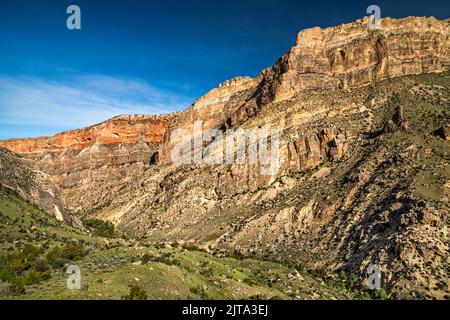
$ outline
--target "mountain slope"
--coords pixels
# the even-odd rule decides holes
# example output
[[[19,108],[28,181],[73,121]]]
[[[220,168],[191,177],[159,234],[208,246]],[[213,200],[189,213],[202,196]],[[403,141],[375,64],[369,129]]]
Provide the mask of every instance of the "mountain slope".
[[[108,239],[95,237],[91,233],[67,226],[21,198],[16,193],[0,186],[0,299],[35,299],[39,300],[68,299],[121,299],[129,294],[131,286],[138,286],[151,299],[309,299],[342,299],[370,297],[363,291],[346,289],[345,280],[336,279],[326,285],[323,280],[314,277],[302,269],[278,263],[249,259],[220,258],[186,246],[157,246],[120,239]],[[68,264],[80,266],[82,290],[68,290],[66,284],[69,276],[65,271]],[[74,251],[79,252],[77,257],[66,258],[61,254]],[[63,261],[53,259],[56,254]]]
[[[153,186],[142,185],[136,182],[148,163],[157,159],[161,163],[171,163],[171,151],[178,140],[170,137],[174,130],[181,128],[193,133],[195,121],[202,121],[204,130],[213,129],[237,128],[260,112],[262,107],[268,104],[281,102],[304,90],[325,88],[346,90],[368,85],[381,80],[407,75],[450,70],[449,20],[440,21],[434,18],[411,17],[403,19],[382,19],[381,28],[375,31],[367,29],[367,18],[352,23],[326,29],[314,28],[300,32],[293,48],[288,52],[271,68],[265,70],[255,79],[243,77],[228,81],[199,99],[189,108],[181,113],[164,116],[121,116],[92,127],[63,133],[49,138],[27,139],[16,139],[0,142],[1,146],[34,160],[38,169],[52,176],[61,187],[64,200],[70,210],[84,212],[116,200],[109,192],[102,192],[109,189],[117,192],[122,188],[133,188],[136,195],[143,195],[147,192],[153,190]],[[279,128],[289,124],[273,123],[274,127]],[[300,114],[303,118],[308,114]]]
[[[351,93],[327,92],[328,102],[321,101],[323,117],[316,114],[312,120],[299,122],[300,129],[290,129],[294,142],[297,133],[311,130],[313,138],[319,141],[323,136],[319,128],[335,127],[327,132],[343,130],[347,132],[338,144],[348,144],[348,150],[339,158],[320,157],[321,143],[317,144],[317,153],[283,153],[285,166],[276,179],[267,185],[251,178],[255,170],[238,166],[192,167],[178,168],[163,178],[156,190],[134,200],[131,205],[119,208],[106,208],[98,212],[97,217],[109,218],[110,212],[122,214],[118,222],[119,228],[130,234],[157,241],[187,240],[219,250],[297,261],[332,270],[343,268],[363,277],[368,266],[373,263],[382,266],[385,277],[385,286],[394,292],[408,296],[436,296],[441,298],[448,293],[448,242],[449,210],[448,196],[450,147],[447,141],[433,133],[450,121],[449,73],[404,78],[357,90]],[[303,97],[313,100],[312,109],[323,99],[323,93],[304,93],[292,100],[266,107],[247,127],[262,125],[274,115],[279,119],[278,107],[291,111],[294,118],[299,114],[294,108],[301,108],[306,113]],[[395,117],[396,109],[401,107],[403,117],[396,130]],[[335,106],[338,102],[342,105],[342,112]],[[293,121],[287,117],[286,123]]]
[[[48,175],[41,171],[36,170],[32,168],[33,162],[22,158],[5,149],[0,148],[0,185],[4,186],[19,193],[24,198],[36,205],[44,211],[55,216],[60,221],[64,221],[72,224],[78,227],[83,227],[78,218],[67,211],[60,195],[59,190],[52,179]]]
[[[449,223],[449,144],[447,130],[450,119],[450,23],[432,18],[383,19],[381,28],[374,31],[367,29],[367,19],[327,29],[314,28],[300,32],[294,47],[271,68],[265,70],[255,79],[242,77],[227,81],[198,100],[182,113],[158,117],[144,116],[122,116],[93,127],[46,138],[3,141],[0,145],[27,157],[34,167],[52,176],[69,211],[84,217],[113,221],[120,233],[141,241],[164,242],[184,241],[220,254],[241,254],[304,264],[311,268],[333,271],[344,270],[349,276],[356,273],[362,280],[370,263],[382,267],[384,287],[399,297],[442,298],[449,295],[448,233]],[[230,130],[263,128],[280,130],[280,170],[270,176],[262,175],[259,165],[243,164],[177,164],[172,162],[171,151],[182,140],[171,135],[178,128],[194,135],[196,121],[201,121],[204,129]],[[222,139],[204,142],[206,147],[223,143]]]

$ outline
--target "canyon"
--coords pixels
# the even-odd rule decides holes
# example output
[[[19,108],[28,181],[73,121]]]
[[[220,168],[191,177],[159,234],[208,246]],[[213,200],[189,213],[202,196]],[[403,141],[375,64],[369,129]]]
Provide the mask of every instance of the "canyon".
[[[311,28],[300,32],[293,47],[271,67],[263,71],[255,78],[239,77],[227,81],[210,91],[183,112],[165,115],[123,115],[84,129],[68,131],[49,137],[0,141],[0,147],[8,150],[0,153],[0,183],[13,190],[48,213],[79,227],[82,219],[99,219],[113,222],[125,237],[164,243],[179,241],[192,244],[223,255],[233,253],[285,261],[299,261],[311,267],[345,271],[363,277],[370,263],[382,266],[386,288],[400,297],[443,297],[449,294],[448,230],[449,226],[450,147],[446,133],[450,120],[450,20],[420,17],[400,19],[382,18],[380,29],[372,30],[367,27],[367,18],[327,29]],[[171,150],[182,141],[171,134],[180,127],[193,135],[195,121],[201,121],[204,129],[279,129],[281,133],[280,150],[280,170],[272,176],[261,175],[258,165],[250,164],[176,164],[171,160]]]

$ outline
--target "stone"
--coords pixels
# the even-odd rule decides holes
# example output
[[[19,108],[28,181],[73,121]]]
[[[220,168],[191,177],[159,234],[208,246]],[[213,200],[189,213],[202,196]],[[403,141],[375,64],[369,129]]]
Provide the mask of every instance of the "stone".
[[[401,106],[397,106],[395,109],[392,119],[387,122],[384,129],[384,132],[389,132],[391,133],[399,131],[404,131],[408,130],[408,124],[404,119],[403,113],[403,109]]]

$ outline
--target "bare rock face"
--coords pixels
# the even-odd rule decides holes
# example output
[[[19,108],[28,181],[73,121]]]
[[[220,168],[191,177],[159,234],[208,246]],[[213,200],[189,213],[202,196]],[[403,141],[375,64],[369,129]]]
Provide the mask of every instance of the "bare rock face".
[[[351,142],[351,138],[347,132],[336,129],[328,128],[315,133],[308,134],[294,139],[294,141],[285,141],[281,143],[279,157],[279,168],[271,175],[267,175],[262,172],[260,165],[241,165],[221,166],[217,173],[217,178],[212,180],[214,184],[210,186],[223,194],[232,195],[250,191],[254,192],[273,183],[278,178],[284,175],[288,172],[293,173],[300,172],[316,168],[325,161],[336,162],[340,161],[345,155]]]
[[[129,144],[132,145],[140,141],[148,143],[159,143],[164,141],[165,134],[168,123],[173,116],[150,116],[143,115],[139,116],[120,116],[107,121],[103,123],[79,130],[68,131],[58,134],[53,137],[48,137],[24,139],[13,139],[0,142],[0,146],[21,154],[29,158],[36,158],[42,155],[50,154],[60,154],[68,150],[79,151],[97,145]]]
[[[175,138],[171,134],[176,130],[182,129],[192,136],[194,136],[194,129],[195,123],[200,123],[203,131],[214,129],[219,129],[223,131],[236,125],[235,115],[242,106],[257,90],[258,79],[254,79],[247,77],[238,77],[223,83],[200,98],[189,108],[178,115],[170,125],[168,131],[166,143],[161,148],[161,161],[166,162],[171,162],[171,157],[170,153],[174,146],[182,141],[183,137]]]
[[[193,134],[195,121],[201,121],[204,130],[216,128],[223,130],[239,126],[255,116],[264,104],[285,99],[302,90],[314,88],[349,88],[368,85],[384,79],[407,75],[450,70],[449,22],[430,18],[413,17],[404,19],[383,19],[379,30],[369,30],[366,19],[326,29],[316,28],[308,29],[299,33],[295,46],[271,68],[263,71],[258,78],[239,77],[225,82],[199,99],[188,109],[182,113],[166,116],[121,116],[92,127],[62,133],[50,138],[18,139],[0,142],[0,146],[37,161],[37,168],[52,175],[63,187],[72,186],[81,180],[86,179],[102,167],[115,166],[137,163],[145,164],[156,158],[162,162],[170,162],[170,150],[180,141],[170,139],[172,131],[182,128]],[[339,154],[343,150],[332,150]]]
[[[300,90],[321,87],[335,87],[348,88],[367,85],[384,79],[413,74],[436,72],[442,72],[450,68],[450,44],[448,38],[450,26],[448,21],[440,21],[434,18],[424,18],[412,17],[404,19],[382,19],[380,28],[376,30],[370,30],[367,25],[367,19],[363,19],[356,22],[326,29],[316,28],[305,30],[299,33],[296,44],[288,53],[279,60],[275,66],[262,73],[262,86],[263,93],[260,97],[261,103],[288,97]]]
[[[294,142],[290,142],[288,146],[290,163],[294,163],[296,168],[300,170],[315,168],[318,165],[325,160],[334,161],[340,161],[345,154],[348,148],[349,139],[348,134],[344,131],[327,128],[322,130],[321,132],[315,135],[300,138]]]
[[[30,161],[18,157],[6,149],[0,148],[0,184],[18,193],[23,198],[36,205],[42,210],[55,216],[58,220],[67,222],[80,228],[82,225],[78,218],[70,214],[67,210],[61,198],[59,191],[54,182],[48,175],[40,171],[33,170],[30,166]]]
[[[61,133],[53,137],[30,139],[15,139],[0,142],[0,146],[17,153],[28,159],[32,159],[34,168],[50,175],[62,190],[63,195],[69,189],[66,199],[66,204],[70,209],[75,211],[84,210],[98,202],[98,194],[93,192],[84,197],[84,186],[88,184],[94,190],[100,187],[104,180],[97,177],[110,177],[123,175],[127,167],[134,164],[148,164],[157,151],[160,143],[164,142],[167,128],[171,120],[176,115],[158,116],[144,116],[120,116],[94,126],[79,130],[75,130]],[[85,205],[80,205],[80,197],[84,198]]]

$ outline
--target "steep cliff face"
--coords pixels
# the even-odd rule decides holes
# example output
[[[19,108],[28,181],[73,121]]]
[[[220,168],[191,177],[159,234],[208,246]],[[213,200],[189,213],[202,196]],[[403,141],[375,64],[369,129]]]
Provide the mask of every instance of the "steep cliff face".
[[[140,115],[138,116],[120,116],[96,125],[87,128],[60,133],[52,137],[47,137],[24,139],[13,139],[4,141],[0,141],[0,146],[21,154],[26,157],[36,159],[43,155],[52,154],[62,154],[68,150],[79,151],[97,145],[103,145],[126,144],[133,145],[140,141],[148,143],[160,143],[164,141],[166,130],[170,121],[175,115],[161,116]]]
[[[211,129],[218,129],[223,130],[233,126],[232,117],[243,104],[257,91],[258,79],[246,77],[237,77],[223,83],[200,98],[189,108],[178,115],[171,124],[168,130],[167,141],[161,148],[161,160],[167,162],[171,162],[171,152],[174,146],[183,141],[184,136],[174,137],[173,131],[181,129],[193,136],[195,134],[194,130],[195,122],[200,123],[204,132]]]
[[[144,165],[157,160],[157,152],[160,144],[164,142],[168,126],[176,114],[159,116],[142,115],[136,116],[120,116],[88,128],[60,133],[53,137],[47,137],[32,139],[15,139],[0,142],[0,146],[22,155],[24,157],[33,161],[34,168],[50,175],[60,188],[68,208],[75,211],[83,211],[96,206],[101,200],[95,191],[85,194],[87,187],[93,190],[104,190],[104,180],[112,181],[114,176],[127,176],[126,171],[131,167]]]
[[[295,46],[271,68],[262,73],[262,93],[259,97],[260,103],[286,98],[303,89],[322,87],[335,87],[346,88],[368,85],[384,79],[414,74],[447,71],[450,67],[450,44],[449,35],[450,25],[448,21],[441,21],[434,18],[420,18],[413,17],[404,19],[382,19],[380,29],[369,29],[366,18],[353,23],[325,29],[317,28],[308,29],[299,33]]]
[[[62,133],[50,138],[18,139],[0,142],[0,146],[11,150],[31,159],[38,160],[38,168],[52,175],[63,185],[73,185],[78,180],[90,175],[92,171],[101,167],[137,163],[145,164],[152,159],[170,162],[170,152],[180,140],[168,138],[174,130],[182,128],[193,134],[195,121],[201,121],[204,130],[215,128],[223,130],[240,126],[256,115],[265,104],[285,100],[303,90],[317,88],[349,88],[373,84],[380,80],[414,74],[446,71],[450,69],[450,23],[432,18],[411,17],[404,19],[382,19],[381,27],[375,31],[367,27],[367,18],[352,23],[326,29],[314,28],[300,31],[295,46],[272,67],[264,71],[256,78],[240,77],[227,81],[196,101],[190,108],[181,113],[168,116],[121,116],[92,127]],[[74,172],[83,174],[73,177]]]

